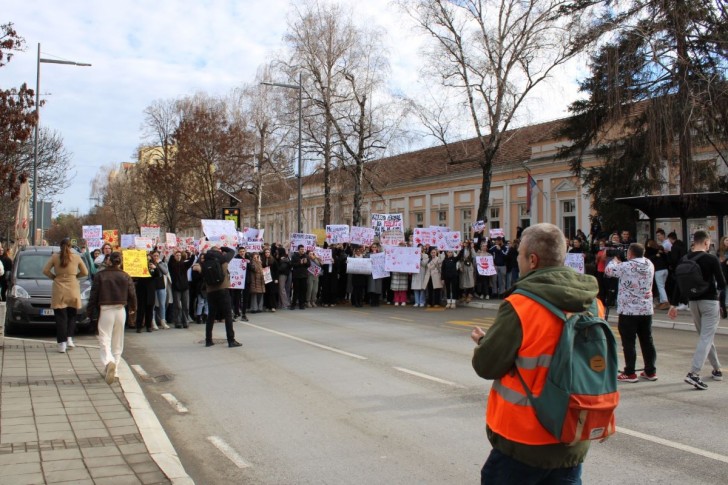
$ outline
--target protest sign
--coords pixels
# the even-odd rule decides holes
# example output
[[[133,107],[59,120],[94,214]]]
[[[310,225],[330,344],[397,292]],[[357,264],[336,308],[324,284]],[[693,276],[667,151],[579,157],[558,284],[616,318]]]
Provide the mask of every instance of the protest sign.
[[[299,245],[303,245],[306,251],[314,251],[316,247],[316,235],[312,234],[298,233],[290,233],[290,252],[296,252]]]
[[[423,244],[421,245],[437,246],[437,235],[439,232],[439,228],[415,228],[413,231],[413,243],[416,245]]]
[[[151,225],[147,226],[140,226],[140,233],[141,237],[145,238],[149,238],[155,240],[159,240],[160,236],[160,226],[156,225]]]
[[[327,264],[333,264],[333,258],[331,249],[327,249],[316,247],[315,249],[315,253],[320,260],[322,265]]]
[[[481,220],[471,224],[472,231],[473,233],[482,232],[486,227],[486,222]]]
[[[419,273],[421,261],[421,249],[416,247],[386,247],[383,252],[386,255],[384,268],[386,271],[404,273]]]
[[[441,233],[443,237],[438,242],[438,250],[459,252],[462,248],[462,243],[459,231],[452,231],[450,232],[445,232]]]
[[[259,229],[247,227],[244,227],[240,238],[241,241],[263,241],[264,229]]]
[[[141,250],[150,251],[154,249],[155,245],[152,239],[144,237],[135,237],[134,241],[134,246],[137,250]]]
[[[241,246],[245,247],[247,252],[251,253],[255,253],[256,252],[261,253],[263,250],[263,242],[261,241],[254,241],[248,240],[247,242],[241,243]]]
[[[389,272],[385,270],[385,263],[386,257],[385,253],[372,253],[370,255],[372,274],[373,279],[378,279],[385,278],[390,276]]]
[[[380,243],[385,246],[396,246],[402,242],[404,242],[404,232],[400,229],[394,229],[380,232]]]
[[[271,274],[271,270],[270,266],[267,266],[263,268],[263,273],[264,283],[267,284],[274,282]]]
[[[371,228],[352,226],[350,232],[350,243],[365,246],[370,246],[373,244],[375,235],[375,230]]]
[[[350,242],[350,233],[348,225],[326,225],[326,242],[329,244],[336,244]]]
[[[93,251],[93,250],[102,248],[102,247],[104,243],[103,239],[93,238],[95,239],[87,239],[86,242],[87,247],[89,251]]]
[[[347,274],[357,274],[368,275],[372,273],[372,266],[370,258],[362,258],[349,257],[347,260]]]
[[[166,233],[165,237],[166,241],[166,244],[168,248],[176,248],[178,245],[178,243],[176,234],[172,233]]]
[[[217,241],[221,239],[221,236],[225,235],[229,237],[231,235],[237,235],[237,230],[235,226],[235,222],[231,220],[216,220],[202,219],[201,222],[203,232],[210,241]]]
[[[230,288],[235,289],[244,289],[245,285],[247,266],[247,260],[240,258],[233,258],[228,264],[228,269],[230,276]]]
[[[90,239],[102,239],[103,235],[102,226],[100,225],[83,225],[82,228],[82,233],[83,239],[89,240]]]
[[[570,267],[579,273],[584,274],[584,253],[566,253],[565,266]]]
[[[375,236],[380,236],[381,232],[398,229],[402,231],[404,230],[403,225],[403,214],[399,213],[395,214],[371,214],[371,226],[375,231]]]
[[[149,272],[147,254],[145,250],[129,249],[123,251],[123,261],[124,271],[132,277],[151,277]]]
[[[321,274],[322,270],[321,266],[312,260],[308,268],[308,272],[312,274],[314,277],[318,277]]]
[[[476,264],[477,270],[479,275],[485,276],[489,276],[496,275],[496,271],[492,255],[488,255],[484,256],[476,256]]]
[[[489,230],[489,235],[491,239],[498,238],[498,237],[505,238],[504,228],[494,228]]]
[[[237,232],[226,234],[222,234],[217,238],[215,242],[219,244],[222,247],[228,247],[234,249],[236,249],[238,245],[238,237]]]
[[[120,245],[122,249],[127,249],[134,248],[135,246],[135,237],[139,237],[138,235],[128,234],[125,234],[121,235],[121,243]]]
[[[103,238],[104,242],[109,243],[114,250],[118,249],[120,244],[119,235],[119,229],[113,229],[111,230],[103,230]]]

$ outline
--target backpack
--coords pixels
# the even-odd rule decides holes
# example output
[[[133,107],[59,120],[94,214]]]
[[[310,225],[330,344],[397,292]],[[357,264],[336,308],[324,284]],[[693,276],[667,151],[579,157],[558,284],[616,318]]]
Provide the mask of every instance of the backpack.
[[[675,269],[675,278],[681,294],[682,298],[693,298],[703,294],[709,289],[709,283],[704,278],[700,267],[696,261],[707,253],[701,251],[698,255],[691,259],[686,255],[681,258]]]
[[[564,322],[563,330],[551,360],[543,388],[539,396],[534,396],[518,371],[518,376],[542,426],[561,442],[569,444],[587,440],[605,439],[615,432],[615,411],[619,401],[619,393],[617,389],[618,361],[616,341],[609,324],[599,316],[596,299],[587,312],[567,315],[549,302],[528,291],[517,289],[513,293],[527,296],[545,307]]]
[[[221,264],[217,258],[210,257],[206,257],[201,264],[202,274],[204,282],[209,286],[218,286],[224,281],[225,277]]]

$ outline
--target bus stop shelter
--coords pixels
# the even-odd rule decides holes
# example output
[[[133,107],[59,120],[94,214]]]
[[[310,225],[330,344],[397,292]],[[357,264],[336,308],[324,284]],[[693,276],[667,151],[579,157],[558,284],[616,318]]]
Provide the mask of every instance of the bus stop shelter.
[[[632,197],[616,198],[615,201],[641,211],[650,219],[650,232],[654,235],[656,228],[656,219],[680,219],[682,223],[682,241],[689,241],[688,227],[687,220],[692,219],[700,219],[710,217],[717,217],[718,221],[717,227],[719,240],[724,236],[725,218],[728,213],[728,192],[706,192],[702,193],[690,193],[675,195],[655,195]],[[719,241],[713,241],[717,245]]]

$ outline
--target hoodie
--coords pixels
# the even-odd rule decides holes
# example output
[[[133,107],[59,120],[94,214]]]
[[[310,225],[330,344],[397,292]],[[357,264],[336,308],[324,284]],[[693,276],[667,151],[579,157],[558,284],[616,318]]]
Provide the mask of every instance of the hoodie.
[[[510,301],[506,300],[500,306],[494,323],[480,341],[473,354],[472,365],[477,374],[484,379],[499,379],[515,368],[515,361],[523,340],[523,325],[537,325],[538,322],[521,322]],[[599,290],[597,280],[593,276],[577,273],[573,269],[561,266],[534,270],[521,277],[513,288],[520,288],[538,295],[566,312],[581,312],[589,310]],[[589,442],[580,442],[572,446],[560,444],[533,446],[513,441],[495,433],[489,427],[485,427],[492,447],[529,466],[546,469],[572,467],[582,463],[589,449]]]
[[[623,262],[613,260],[609,262],[605,270],[605,277],[619,278],[617,298],[617,310],[619,315],[654,315],[652,288],[655,270],[652,262],[643,256]]]

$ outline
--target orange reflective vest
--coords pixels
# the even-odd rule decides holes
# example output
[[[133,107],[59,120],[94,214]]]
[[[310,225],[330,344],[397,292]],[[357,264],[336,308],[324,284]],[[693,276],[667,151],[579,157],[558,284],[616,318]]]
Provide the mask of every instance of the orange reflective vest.
[[[515,294],[505,299],[511,304],[522,323],[523,339],[516,357],[515,365],[534,396],[539,396],[543,388],[551,360],[563,330],[563,321],[537,302],[523,295]],[[486,412],[486,422],[492,431],[512,441],[529,445],[540,445],[555,444],[561,442],[540,424],[514,368],[508,374],[494,381],[489,396]],[[604,306],[599,302],[599,315],[604,316]]]

